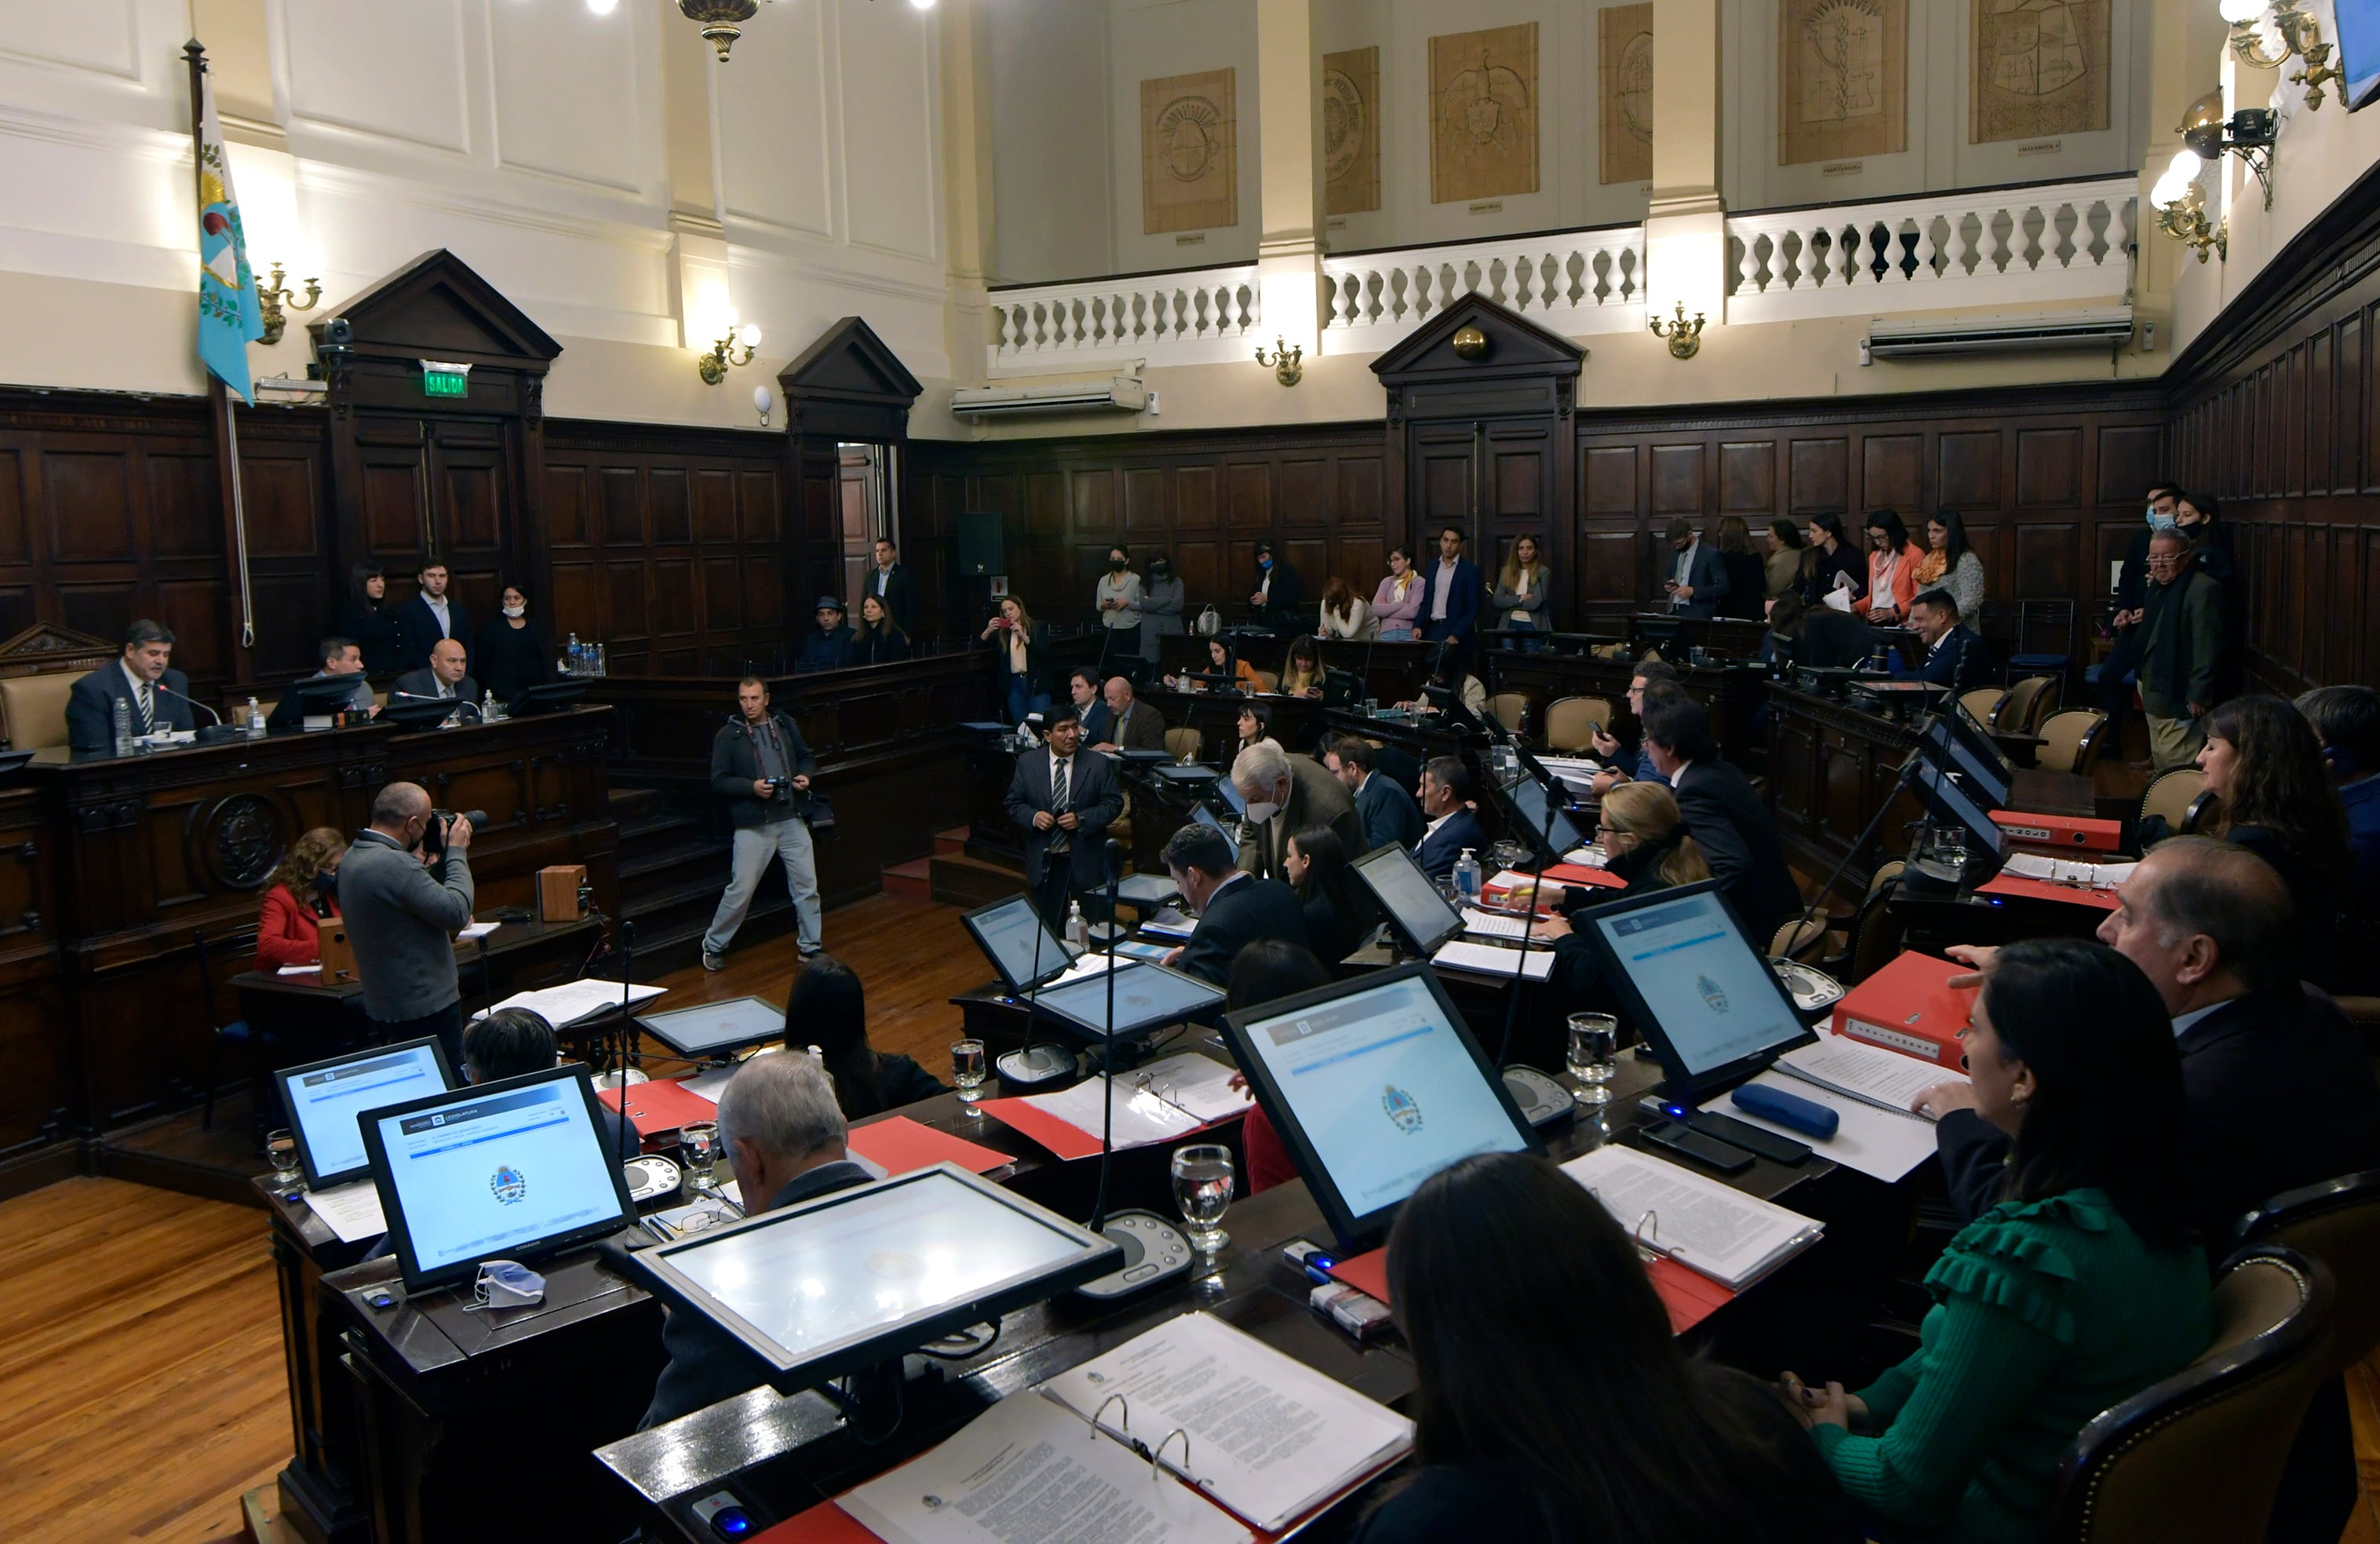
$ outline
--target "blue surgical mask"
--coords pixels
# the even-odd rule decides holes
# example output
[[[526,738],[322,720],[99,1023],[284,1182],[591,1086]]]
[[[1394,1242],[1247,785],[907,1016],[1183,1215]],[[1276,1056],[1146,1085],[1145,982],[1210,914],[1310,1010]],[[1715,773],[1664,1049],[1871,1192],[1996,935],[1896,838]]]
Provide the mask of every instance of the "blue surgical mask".
[[[2177,528],[2178,522],[2176,516],[2171,513],[2161,513],[2151,507],[2146,514],[2146,522],[2153,530],[2169,530]]]
[[[325,869],[318,872],[313,878],[313,885],[317,893],[326,897],[335,896],[337,882],[337,874],[335,870]]]
[[[1258,556],[1259,568],[1268,569],[1273,565],[1273,558],[1269,554]]]
[[[474,1285],[474,1307],[500,1308],[530,1306],[541,1302],[545,1293],[545,1278],[515,1260],[492,1259],[481,1263]]]

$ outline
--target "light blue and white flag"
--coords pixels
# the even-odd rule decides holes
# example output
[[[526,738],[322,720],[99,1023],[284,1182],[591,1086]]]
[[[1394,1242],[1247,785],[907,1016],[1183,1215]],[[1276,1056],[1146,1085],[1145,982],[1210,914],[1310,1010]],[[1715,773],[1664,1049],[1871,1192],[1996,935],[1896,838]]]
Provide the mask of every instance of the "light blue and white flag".
[[[197,346],[201,363],[245,402],[251,400],[251,380],[246,345],[263,336],[263,326],[256,284],[249,263],[231,173],[209,79],[200,75],[200,89],[198,191],[200,266]]]

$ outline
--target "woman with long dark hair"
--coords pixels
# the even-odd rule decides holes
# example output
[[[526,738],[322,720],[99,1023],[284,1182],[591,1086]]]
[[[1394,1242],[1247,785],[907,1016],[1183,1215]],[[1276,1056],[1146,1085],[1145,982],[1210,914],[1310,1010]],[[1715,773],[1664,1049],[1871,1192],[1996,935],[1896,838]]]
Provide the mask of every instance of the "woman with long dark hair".
[[[1542,559],[1536,537],[1524,534],[1515,539],[1496,578],[1490,599],[1498,626],[1513,631],[1543,633],[1550,628],[1550,571]],[[1524,650],[1543,650],[1548,646],[1543,638],[1523,638],[1514,645]]]
[[[1269,744],[1279,748],[1279,742],[1270,736],[1269,711],[1254,701],[1242,703],[1235,720],[1235,741],[1233,757],[1258,744]]]
[[[946,1088],[905,1054],[876,1052],[868,1040],[864,987],[855,970],[832,956],[821,954],[808,959],[792,983],[785,1010],[784,1047],[790,1054],[818,1046],[846,1119],[855,1120],[930,1098]]]
[[[1800,530],[1791,520],[1780,518],[1768,522],[1770,548],[1764,561],[1766,599],[1774,600],[1796,591],[1800,584],[1807,544]]]
[[[1909,536],[1906,527],[1898,513],[1887,507],[1872,512],[1864,521],[1869,546],[1866,618],[1875,626],[1897,626],[1906,619],[1909,604],[1917,593],[1916,570],[1925,556]]]
[[[1517,1544],[1591,1539],[1599,1544],[1650,1544],[1721,1539],[1748,1544],[1857,1539],[1842,1499],[1776,1394],[1743,1374],[1684,1354],[1630,1235],[1593,1195],[1541,1156],[1498,1154],[1467,1159],[1428,1178],[1402,1206],[1386,1250],[1393,1316],[1412,1352],[1418,1387],[1414,1404],[1419,1472],[1378,1503],[1359,1527],[1357,1544],[1464,1538]]]
[[[1961,513],[1944,507],[1926,521],[1926,549],[1915,570],[1915,590],[1918,595],[1937,588],[1949,590],[1958,606],[1960,620],[1979,630],[1980,612],[1986,593],[1983,561],[1970,545]]]
[[[1922,1324],[1922,1350],[1856,1394],[1783,1379],[1837,1478],[1854,1501],[1895,1527],[1966,1541],[2031,1541],[2056,1471],[2076,1432],[2095,1416],[2184,1367],[2205,1349],[2214,1331],[2209,1274],[2172,1146],[2187,1122],[2180,1057],[2166,1003],[2138,966],[2107,947],[2074,940],[2034,940],[2001,948],[1988,970],[1964,1041],[1974,1109],[2013,1140],[1999,1202],[1955,1236],[1925,1278],[1937,1302]]]
[[[1334,574],[1327,579],[1321,597],[1317,637],[1326,638],[1369,639],[1377,637],[1378,627],[1370,605],[1341,577]]]
[[[1720,600],[1718,615],[1741,619],[1758,620],[1765,616],[1764,596],[1767,576],[1762,557],[1753,551],[1749,524],[1740,517],[1730,516],[1720,518],[1716,531],[1716,543],[1728,581],[1728,594]]]
[[[1806,533],[1809,545],[1803,567],[1803,599],[1811,607],[1825,604],[1828,596],[1840,589],[1847,593],[1852,612],[1864,612],[1863,602],[1868,590],[1868,566],[1864,557],[1852,546],[1839,514],[1824,511],[1807,517]]]
[[[367,674],[382,675],[397,671],[402,660],[402,649],[396,621],[397,608],[387,603],[385,573],[379,561],[368,559],[352,565],[348,593],[343,598],[339,612],[338,633],[358,642]]]
[[[1022,724],[1030,714],[1050,706],[1049,694],[1040,687],[1042,635],[1019,597],[1002,597],[994,614],[980,633],[980,639],[997,650],[1004,679],[1002,695],[1013,724]]]
[[[871,594],[862,599],[860,622],[851,647],[853,663],[868,665],[909,660],[913,645],[883,598]]]
[[[517,582],[505,582],[501,589],[499,614],[481,626],[471,665],[481,687],[502,701],[508,701],[519,691],[550,679],[553,662],[540,630],[528,615],[527,593]]]
[[[1291,836],[1284,868],[1305,910],[1307,936],[1316,954],[1332,970],[1354,950],[1368,913],[1358,901],[1352,874],[1351,857],[1342,839],[1327,826],[1317,825],[1298,832]]]
[[[2197,760],[2208,790],[2222,799],[2222,811],[2209,833],[2247,848],[2272,865],[2289,887],[2298,917],[2293,933],[2301,971],[2326,990],[2340,990],[2358,974],[2336,947],[2338,918],[2350,883],[2353,862],[2345,811],[2314,729],[2289,701],[2277,695],[2258,694],[2226,700],[2207,714]]]

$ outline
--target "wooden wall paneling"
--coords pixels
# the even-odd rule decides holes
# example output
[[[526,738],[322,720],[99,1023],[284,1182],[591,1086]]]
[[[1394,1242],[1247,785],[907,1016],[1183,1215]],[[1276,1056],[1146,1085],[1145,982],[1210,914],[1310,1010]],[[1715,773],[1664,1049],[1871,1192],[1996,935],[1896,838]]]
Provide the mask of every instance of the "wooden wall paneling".
[[[1867,510],[1888,507],[1899,511],[1916,535],[1926,507],[1923,488],[1925,435],[1922,432],[1883,434],[1871,432],[1862,438],[1861,505]]]
[[[2335,395],[2332,381],[2332,333],[2327,328],[2309,340],[2307,352],[2308,371],[2303,411],[2307,466],[2306,492],[2328,494],[2336,488],[2331,426]]]
[[[1669,517],[1686,517],[1701,524],[1699,517],[1706,512],[1705,448],[1702,444],[1657,444],[1650,446],[1650,511],[1658,526]]]
[[[1936,507],[1949,507],[1963,514],[1972,510],[1996,509],[2001,505],[2001,431],[1992,428],[1941,432],[1937,440]]]
[[[1790,454],[1790,491],[1791,513],[1803,514],[1850,509],[1848,439],[1837,434],[1791,439]]]
[[[1778,443],[1773,440],[1721,442],[1718,447],[1718,512],[1722,515],[1735,515],[1755,521],[1777,517]]]
[[[2016,506],[2021,509],[2070,509],[2080,505],[2082,489],[2082,432],[2078,428],[2033,428],[2019,430],[2016,435]]]

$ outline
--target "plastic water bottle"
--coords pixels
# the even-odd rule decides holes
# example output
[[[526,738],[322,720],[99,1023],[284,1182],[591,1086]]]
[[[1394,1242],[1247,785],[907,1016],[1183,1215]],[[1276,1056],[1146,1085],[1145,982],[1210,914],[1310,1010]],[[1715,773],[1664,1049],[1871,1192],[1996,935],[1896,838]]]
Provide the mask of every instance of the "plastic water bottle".
[[[244,720],[248,732],[252,735],[261,735],[266,732],[266,719],[258,699],[252,696],[247,699]]]
[[[1072,954],[1078,955],[1087,952],[1089,945],[1088,929],[1079,901],[1070,903],[1070,912],[1066,925],[1066,942]]]
[[[1477,905],[1482,888],[1482,870],[1474,848],[1465,848],[1453,869],[1453,875],[1458,894],[1466,904]]]
[[[598,640],[590,645],[593,657],[593,674],[599,676],[604,675],[608,674],[605,646]]]
[[[113,715],[114,750],[118,756],[130,754],[134,748],[130,706],[126,699],[118,697],[114,699]]]
[[[481,706],[480,718],[483,723],[502,718],[502,711],[491,689],[484,692]]]
[[[568,636],[565,653],[565,674],[576,675],[583,672],[582,647],[575,632]]]

